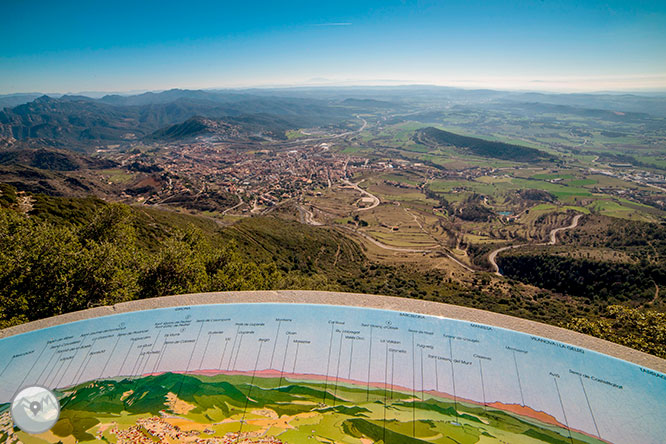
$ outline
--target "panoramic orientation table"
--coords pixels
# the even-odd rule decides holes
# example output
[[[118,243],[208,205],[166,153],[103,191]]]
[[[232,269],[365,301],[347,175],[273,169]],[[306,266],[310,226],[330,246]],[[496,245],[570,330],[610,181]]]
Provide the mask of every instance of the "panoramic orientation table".
[[[167,297],[100,307],[21,325],[0,332],[0,442],[98,442],[298,442],[563,443],[662,443],[666,432],[666,362],[653,356],[572,331],[485,311],[411,299],[344,293],[300,291],[210,293]],[[60,418],[49,431],[31,436],[13,425],[9,403],[21,389],[31,386],[47,387],[59,398]]]

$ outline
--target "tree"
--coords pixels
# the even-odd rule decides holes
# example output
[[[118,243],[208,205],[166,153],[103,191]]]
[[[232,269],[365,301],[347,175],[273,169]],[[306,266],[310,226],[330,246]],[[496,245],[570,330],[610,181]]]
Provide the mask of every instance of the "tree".
[[[666,314],[650,310],[640,310],[620,305],[612,305],[607,307],[603,317],[596,319],[592,319],[585,317],[578,317],[563,325],[567,328],[614,342],[661,357],[666,359]]]

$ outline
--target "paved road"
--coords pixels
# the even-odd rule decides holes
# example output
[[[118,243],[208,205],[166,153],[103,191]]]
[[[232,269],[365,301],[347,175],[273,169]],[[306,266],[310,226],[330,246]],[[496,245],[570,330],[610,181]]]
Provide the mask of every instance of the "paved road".
[[[241,196],[239,195],[235,195],[238,197],[239,201],[239,203],[234,206],[224,210],[222,213],[224,215],[233,210],[239,207],[244,204],[244,201],[243,201]]]
[[[438,251],[446,256],[461,267],[472,272],[476,271],[463,263],[443,249],[438,245],[429,246],[419,249],[415,249],[396,247],[385,244],[360,231],[351,229],[346,227],[341,227],[356,234],[364,238],[375,245],[383,249],[393,251],[413,253],[426,253]]]
[[[367,121],[359,116],[355,116],[363,122],[362,127],[357,130],[354,130],[334,135],[324,135],[316,137],[305,139],[296,139],[289,142],[283,143],[284,146],[296,145],[300,145],[312,142],[338,138],[362,132],[368,125]],[[315,136],[312,134],[308,133],[301,130],[302,134],[310,136]]]
[[[342,182],[347,185],[351,186],[358,191],[364,195],[369,197],[373,199],[373,203],[368,207],[360,208],[355,211],[366,211],[372,209],[376,207],[380,204],[380,199],[376,196],[363,189],[358,186],[362,181],[355,184],[346,179],[343,179]]]
[[[549,238],[549,245],[555,245],[557,241],[557,234],[562,231],[568,230],[577,227],[579,221],[582,216],[582,214],[576,214],[573,219],[571,224],[568,226],[555,229],[551,230]]]
[[[439,245],[428,246],[420,249],[402,248],[388,245],[378,240],[363,232],[346,227],[340,227],[364,238],[375,245],[383,249],[393,251],[411,253],[426,253],[435,251],[439,249],[439,251],[460,266],[469,271],[474,272],[474,270],[453,256]],[[312,212],[300,205],[298,205],[298,209],[301,215],[301,222],[314,226],[321,226],[323,223],[316,221]],[[364,192],[377,199],[377,203],[371,208],[373,208],[379,204],[379,199],[359,188],[361,192]],[[346,181],[349,185],[355,185],[347,181]],[[371,209],[370,207],[361,210]]]
[[[426,247],[419,249],[415,249],[396,247],[385,244],[364,233],[360,231],[351,229],[347,227],[341,227],[356,234],[366,239],[375,245],[383,249],[400,252],[423,253],[430,252],[435,250],[440,247],[436,245]]]
[[[496,262],[496,258],[499,253],[511,249],[520,248],[529,245],[555,245],[557,241],[557,235],[559,232],[575,228],[578,224],[582,214],[576,214],[573,219],[571,224],[567,226],[554,229],[550,231],[548,243],[542,243],[532,244],[530,243],[510,246],[502,247],[492,251],[489,255],[488,258],[489,261],[494,270],[494,273],[499,276],[503,276],[502,275],[499,270],[499,268]]]
[[[298,209],[301,214],[302,222],[303,223],[314,226],[319,226],[323,225],[322,223],[315,220],[313,212],[300,205],[298,205]]]

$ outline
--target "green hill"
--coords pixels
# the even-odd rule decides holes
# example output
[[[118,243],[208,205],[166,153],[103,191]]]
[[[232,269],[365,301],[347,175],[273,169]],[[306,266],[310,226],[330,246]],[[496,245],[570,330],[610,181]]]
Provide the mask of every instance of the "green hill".
[[[36,168],[43,170],[66,171],[72,171],[84,168],[92,169],[111,168],[117,165],[113,161],[97,159],[87,156],[69,151],[61,150],[50,148],[36,148],[36,149],[25,147],[26,148],[4,150],[0,151],[0,165],[18,165]]]
[[[415,141],[430,146],[453,146],[468,154],[485,157],[489,157],[520,162],[530,162],[551,161],[555,160],[552,156],[542,151],[536,149],[523,146],[494,141],[490,141],[478,138],[465,136],[438,129],[433,127],[428,127],[417,131],[415,134]]]
[[[267,137],[275,139],[286,139],[285,131],[299,127],[298,125],[277,117],[266,114],[247,115],[210,119],[199,116],[193,117],[183,122],[156,131],[150,135],[148,139],[163,140],[175,140],[188,139],[198,136],[216,136],[222,139],[262,138]]]

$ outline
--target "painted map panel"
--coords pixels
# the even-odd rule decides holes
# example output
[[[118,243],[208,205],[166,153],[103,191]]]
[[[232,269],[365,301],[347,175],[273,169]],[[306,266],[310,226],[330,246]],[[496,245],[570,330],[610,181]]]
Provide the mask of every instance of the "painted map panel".
[[[53,443],[95,442],[290,443],[445,443],[449,444],[532,443],[662,443],[666,434],[666,375],[634,364],[548,339],[485,325],[411,313],[353,307],[298,304],[220,304],[146,310],[75,322],[0,339],[0,442]],[[52,389],[60,399],[61,417],[52,430],[39,435],[28,435],[12,424],[8,403],[22,387],[36,384]]]

